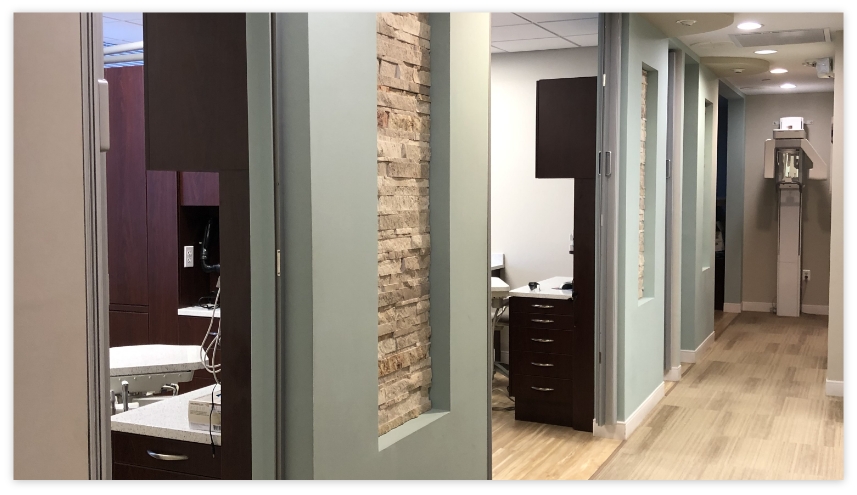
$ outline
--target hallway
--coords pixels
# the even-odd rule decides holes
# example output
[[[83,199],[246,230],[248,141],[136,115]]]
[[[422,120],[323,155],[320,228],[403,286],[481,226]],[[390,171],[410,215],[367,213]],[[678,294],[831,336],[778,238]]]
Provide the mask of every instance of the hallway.
[[[784,318],[764,313],[741,313],[719,337],[709,354],[689,370],[654,410],[649,417],[591,479],[842,479],[844,473],[843,398],[825,396],[825,372],[827,364],[827,316],[803,315],[799,318]]]

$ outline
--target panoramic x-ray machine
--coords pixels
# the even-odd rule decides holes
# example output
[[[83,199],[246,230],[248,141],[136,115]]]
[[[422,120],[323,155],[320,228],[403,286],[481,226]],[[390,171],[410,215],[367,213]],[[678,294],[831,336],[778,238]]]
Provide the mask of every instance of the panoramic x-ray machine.
[[[825,180],[828,176],[828,168],[826,163],[818,154],[807,138],[807,134],[802,117],[788,117],[780,119],[779,129],[773,129],[773,139],[767,139],[765,143],[765,157],[764,178],[775,179],[778,195],[778,247],[777,270],[777,292],[776,307],[778,316],[799,316],[801,307],[802,265],[801,266],[802,234],[801,222],[804,187],[808,180]]]

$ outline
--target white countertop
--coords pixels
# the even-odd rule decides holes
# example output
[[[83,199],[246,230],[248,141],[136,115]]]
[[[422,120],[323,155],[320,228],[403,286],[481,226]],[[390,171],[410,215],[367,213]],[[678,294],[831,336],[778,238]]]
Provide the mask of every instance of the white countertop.
[[[146,345],[115,347],[109,348],[110,376],[117,376],[140,375],[189,371],[203,368],[200,359],[200,345],[155,345]]]
[[[201,306],[191,306],[191,307],[178,308],[178,316],[187,316],[202,317],[211,318],[212,314],[212,309],[207,309]],[[220,317],[220,306],[214,310],[216,319]]]
[[[491,258],[490,262],[492,271],[498,269],[504,268],[504,253],[491,253]]]
[[[510,286],[498,277],[491,277],[491,282],[492,298],[503,298],[509,295]]]
[[[563,283],[573,281],[573,277],[569,277],[559,276],[537,282],[541,285],[536,290],[532,291],[528,285],[511,290],[508,294],[512,297],[518,296],[523,297],[541,298],[550,299],[571,299],[573,295],[573,290],[559,290]]]
[[[200,389],[192,391],[158,402],[111,416],[111,431],[116,431],[148,436],[206,444],[210,444],[212,437],[216,446],[221,444],[221,434],[215,431],[211,436],[207,430],[197,430],[190,427],[188,419],[188,401],[210,393],[215,384]]]

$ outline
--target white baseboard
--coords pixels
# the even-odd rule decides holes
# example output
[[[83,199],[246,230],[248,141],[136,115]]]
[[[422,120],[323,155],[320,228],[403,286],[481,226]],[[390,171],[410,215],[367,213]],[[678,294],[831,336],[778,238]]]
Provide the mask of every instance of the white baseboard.
[[[826,395],[830,396],[843,397],[844,387],[843,381],[835,381],[827,379],[826,382]]]
[[[675,382],[680,381],[681,375],[681,365],[673,367],[665,373],[664,377],[664,381],[668,381]]]
[[[773,304],[769,302],[753,302],[744,301],[742,304],[742,311],[759,312],[766,312],[771,313],[773,306]]]
[[[625,421],[619,421],[614,425],[598,426],[593,419],[593,435],[597,437],[625,440],[641,425],[660,401],[665,395],[665,387],[663,381]]]
[[[829,315],[829,306],[825,305],[808,305],[804,304],[801,307],[802,314],[803,313],[815,315]]]
[[[621,440],[625,440],[625,425],[623,424],[597,426],[595,419],[593,419],[593,436],[603,438]]]
[[[686,363],[695,363],[700,360],[714,343],[715,339],[715,333],[712,331],[706,339],[694,350],[681,350],[681,362]]]
[[[725,303],[724,301],[723,310],[724,312],[729,313],[741,313],[742,311],[742,303]]]

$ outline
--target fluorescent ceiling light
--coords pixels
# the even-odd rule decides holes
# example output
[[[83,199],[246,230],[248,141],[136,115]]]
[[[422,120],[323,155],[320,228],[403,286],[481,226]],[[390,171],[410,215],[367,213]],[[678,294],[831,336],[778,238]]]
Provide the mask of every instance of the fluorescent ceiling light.
[[[770,73],[774,74],[778,74],[787,73],[788,71],[787,69],[781,68],[770,69]]]
[[[755,51],[755,54],[764,55],[772,54],[777,53],[777,50],[773,50],[767,49],[769,50],[761,50]]]
[[[797,87],[793,84],[789,83],[784,83],[786,84],[782,84],[780,87],[784,89],[792,89]]]
[[[738,25],[738,29],[745,30],[750,30],[757,29],[762,27],[762,24],[760,24],[756,22],[745,22]]]

